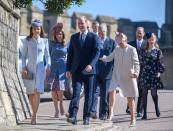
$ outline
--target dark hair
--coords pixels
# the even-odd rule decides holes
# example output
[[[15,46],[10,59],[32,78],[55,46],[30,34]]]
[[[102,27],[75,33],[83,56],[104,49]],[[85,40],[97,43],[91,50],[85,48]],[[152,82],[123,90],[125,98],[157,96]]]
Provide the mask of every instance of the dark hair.
[[[62,40],[63,38],[62,42],[64,47],[65,45],[65,34],[63,30],[59,30],[61,31],[54,31],[53,34],[53,40],[57,42],[58,42],[57,37],[56,39],[56,34],[62,32],[62,38],[63,36]]]
[[[25,38],[28,40],[33,37],[33,32],[32,34],[33,27],[31,25],[30,30],[30,34]],[[45,34],[42,26],[40,27],[41,29],[40,37],[43,38],[45,37]]]

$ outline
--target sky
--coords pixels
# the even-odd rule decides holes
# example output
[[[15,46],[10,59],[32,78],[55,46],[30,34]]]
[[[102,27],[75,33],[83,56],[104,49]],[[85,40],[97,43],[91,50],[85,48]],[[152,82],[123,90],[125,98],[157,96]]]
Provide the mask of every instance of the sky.
[[[157,22],[159,27],[165,22],[165,0],[86,0],[86,1],[83,5],[79,7],[75,5],[71,6],[71,8],[66,11],[70,14],[71,16],[74,11],[77,12],[89,13],[93,15],[93,19],[94,18],[98,15],[103,15],[112,16],[116,18],[116,19],[123,18],[127,18],[132,20],[133,21],[152,21]],[[33,3],[42,9],[44,7],[37,3],[39,2],[35,2]]]

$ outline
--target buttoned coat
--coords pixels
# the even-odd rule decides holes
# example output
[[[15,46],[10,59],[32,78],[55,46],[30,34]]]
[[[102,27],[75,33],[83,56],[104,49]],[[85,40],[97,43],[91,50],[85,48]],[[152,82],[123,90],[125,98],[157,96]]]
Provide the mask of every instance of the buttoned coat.
[[[44,86],[45,72],[45,68],[47,66],[49,65],[50,67],[50,58],[49,51],[48,40],[44,38],[40,38],[40,37],[37,39],[33,38],[25,39],[21,50],[22,54],[22,68],[27,67],[28,71],[32,73],[34,77],[33,80],[29,80],[23,79],[24,85],[26,88],[26,93],[28,94],[32,94],[34,91],[35,88],[39,93],[43,93],[44,91]],[[47,64],[46,66],[44,64],[44,56]]]
[[[112,77],[110,87],[110,89],[115,89],[118,87],[120,90],[120,94],[125,97],[138,97],[138,91],[137,82],[136,78],[131,78],[132,72],[133,71],[138,77],[140,69],[138,57],[137,52],[135,48],[129,45],[125,48],[122,48],[118,46],[117,46],[114,50],[109,56],[105,56],[102,58],[100,58],[104,61],[109,62],[113,60],[114,60],[114,65]]]

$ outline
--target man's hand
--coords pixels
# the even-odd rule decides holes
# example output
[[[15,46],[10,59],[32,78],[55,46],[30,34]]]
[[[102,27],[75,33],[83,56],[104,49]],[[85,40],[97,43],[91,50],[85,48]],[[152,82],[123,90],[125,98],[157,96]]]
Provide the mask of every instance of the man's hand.
[[[87,65],[85,69],[87,72],[91,72],[92,68],[92,66],[91,65]]]
[[[69,79],[71,76],[71,72],[69,71],[66,72],[66,77]]]

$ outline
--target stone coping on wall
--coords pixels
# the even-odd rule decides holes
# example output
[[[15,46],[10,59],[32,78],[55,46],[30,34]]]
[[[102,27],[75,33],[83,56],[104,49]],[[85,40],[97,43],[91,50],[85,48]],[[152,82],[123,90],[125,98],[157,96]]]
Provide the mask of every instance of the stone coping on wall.
[[[12,14],[15,16],[13,17],[20,18],[20,10],[14,7],[12,3],[12,0],[9,2],[9,0],[0,0],[0,5]]]

